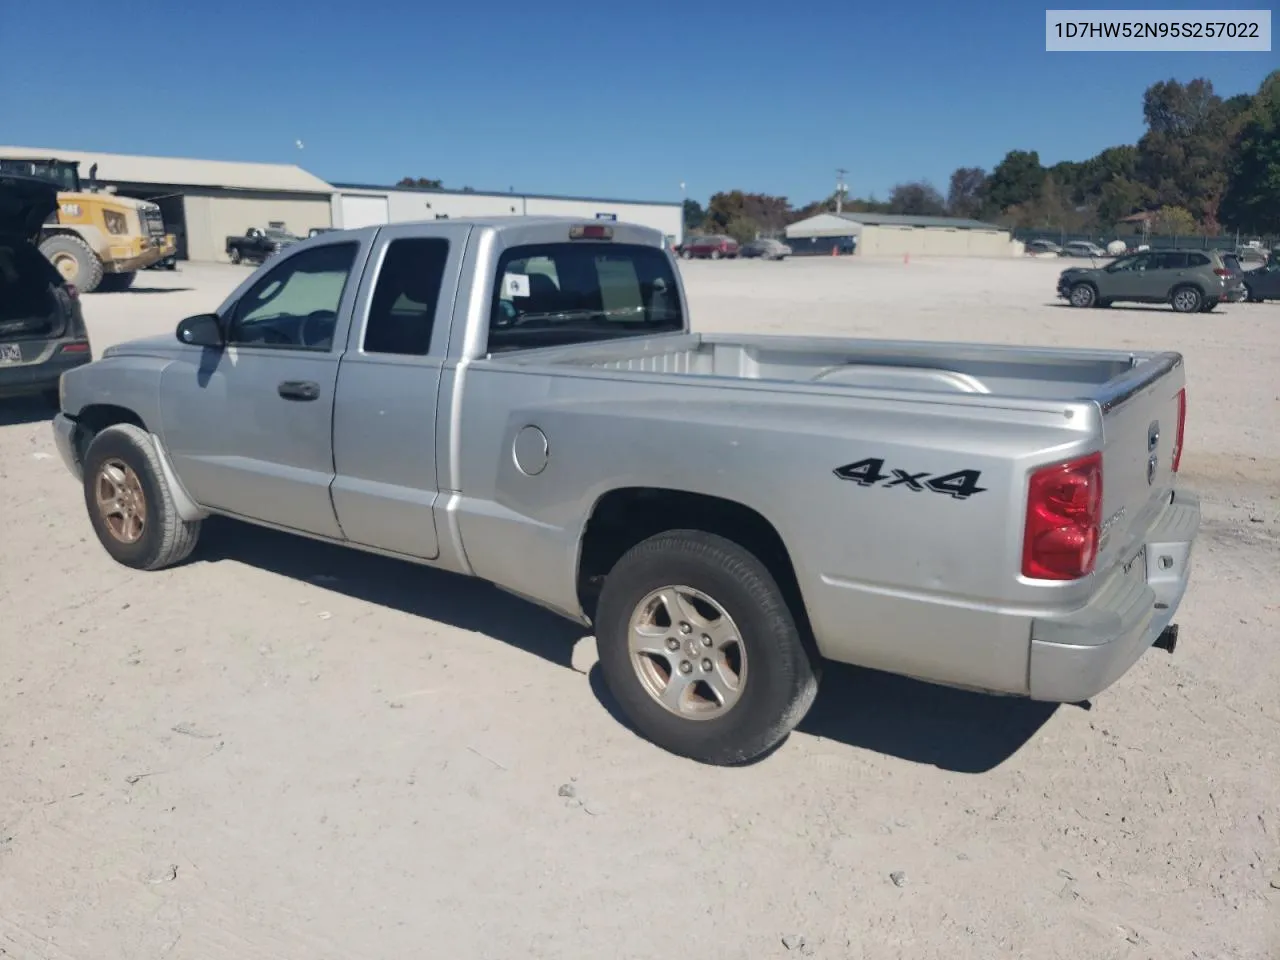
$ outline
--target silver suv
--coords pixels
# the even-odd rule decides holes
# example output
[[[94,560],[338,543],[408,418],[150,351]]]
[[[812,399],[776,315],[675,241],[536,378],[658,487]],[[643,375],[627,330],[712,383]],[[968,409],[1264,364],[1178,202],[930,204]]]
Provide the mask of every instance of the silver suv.
[[[1061,273],[1057,286],[1057,295],[1076,307],[1106,307],[1116,302],[1163,303],[1182,313],[1209,312],[1219,303],[1243,299],[1244,291],[1238,270],[1233,270],[1218,251],[1149,250],[1120,258],[1103,267],[1069,268]]]

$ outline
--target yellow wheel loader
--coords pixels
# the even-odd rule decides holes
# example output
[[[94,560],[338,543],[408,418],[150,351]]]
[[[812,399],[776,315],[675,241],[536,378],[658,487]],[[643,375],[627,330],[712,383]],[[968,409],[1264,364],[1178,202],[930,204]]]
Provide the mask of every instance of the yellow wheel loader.
[[[118,196],[111,187],[99,188],[93,169],[87,190],[81,183],[78,162],[46,158],[33,159],[0,157],[0,172],[39,177],[55,183],[58,188],[58,209],[42,228],[39,249],[51,261],[65,280],[82,292],[124,290],[131,285],[138,271],[175,254],[176,244],[173,234],[166,234],[159,206],[153,202]]]

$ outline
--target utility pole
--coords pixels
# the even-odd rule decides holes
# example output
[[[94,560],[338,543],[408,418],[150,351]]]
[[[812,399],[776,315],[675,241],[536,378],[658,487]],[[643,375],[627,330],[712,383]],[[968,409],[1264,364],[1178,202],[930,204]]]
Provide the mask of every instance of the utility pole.
[[[848,171],[846,168],[836,168],[837,178],[836,205],[836,213],[838,214],[842,212],[843,199],[846,189],[844,178]]]

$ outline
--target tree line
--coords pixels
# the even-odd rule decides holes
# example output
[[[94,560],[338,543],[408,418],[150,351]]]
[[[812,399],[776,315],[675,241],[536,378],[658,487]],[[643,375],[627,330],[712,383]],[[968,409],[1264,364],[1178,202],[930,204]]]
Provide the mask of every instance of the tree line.
[[[1124,219],[1143,213],[1153,234],[1219,234],[1228,229],[1252,235],[1280,235],[1280,73],[1278,69],[1265,79],[1256,93],[1221,98],[1207,79],[1158,81],[1144,92],[1143,111],[1146,130],[1137,143],[1108,147],[1089,159],[1043,166],[1037,150],[1012,149],[992,170],[962,166],[951,175],[946,195],[926,180],[897,184],[886,199],[844,198],[845,211],[973,218],[1011,227],[1051,229],[1077,233],[1113,233]],[[742,241],[781,231],[786,225],[835,208],[836,195],[796,208],[786,198],[733,190],[714,194],[705,208],[693,199],[684,201],[685,231],[723,233]]]

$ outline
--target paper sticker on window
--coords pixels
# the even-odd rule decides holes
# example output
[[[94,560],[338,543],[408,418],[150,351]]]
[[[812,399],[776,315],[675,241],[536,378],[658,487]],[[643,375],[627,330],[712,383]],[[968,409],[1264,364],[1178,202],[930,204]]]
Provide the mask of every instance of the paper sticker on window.
[[[503,280],[503,295],[508,298],[526,298],[530,296],[530,283],[528,275],[522,274],[505,274]]]

